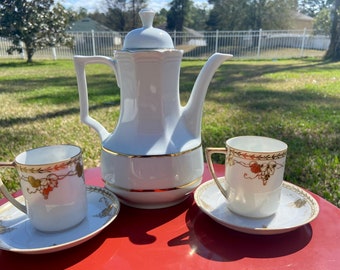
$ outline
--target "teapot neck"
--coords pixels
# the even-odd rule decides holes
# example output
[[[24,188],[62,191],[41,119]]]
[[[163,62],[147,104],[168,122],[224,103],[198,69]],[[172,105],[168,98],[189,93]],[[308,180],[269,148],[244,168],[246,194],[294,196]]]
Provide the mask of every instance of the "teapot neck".
[[[154,126],[160,125],[156,123],[163,122],[163,116],[171,117],[173,115],[178,115],[180,105],[179,96],[179,82],[180,66],[182,55],[182,51],[174,50],[166,50],[162,51],[136,51],[132,52],[120,51],[115,56],[119,77],[119,83],[121,90],[121,103],[123,118],[125,111],[130,119],[132,115],[136,115],[136,118],[146,118],[143,122],[155,121]]]
[[[114,132],[103,145],[107,148],[113,151],[126,153],[130,151],[133,153],[144,154],[155,154],[182,151],[188,144],[191,139],[192,134],[186,133],[186,126],[182,118],[182,108],[180,104],[179,87],[180,66],[183,52],[178,50],[158,50],[156,51],[117,51],[115,57],[119,84],[121,89],[121,111],[117,126]],[[129,149],[132,140],[139,143],[133,145],[133,149]]]
[[[114,58],[118,60],[118,59],[126,57],[130,57],[132,59],[138,57],[146,59],[147,58],[159,58],[163,60],[167,59],[167,58],[171,59],[172,58],[178,59],[178,57],[181,62],[184,50],[170,49],[146,49],[140,48],[142,49],[127,49],[119,50],[115,51],[114,56]]]
[[[123,102],[122,107],[130,105],[124,104],[124,100],[134,100],[134,105],[135,109],[148,108],[152,109],[154,113],[171,114],[179,105],[179,85],[180,67],[183,51],[177,50],[155,50],[150,51],[117,51],[114,58],[117,62],[118,79],[121,90],[121,98]],[[131,112],[130,108],[128,111]]]

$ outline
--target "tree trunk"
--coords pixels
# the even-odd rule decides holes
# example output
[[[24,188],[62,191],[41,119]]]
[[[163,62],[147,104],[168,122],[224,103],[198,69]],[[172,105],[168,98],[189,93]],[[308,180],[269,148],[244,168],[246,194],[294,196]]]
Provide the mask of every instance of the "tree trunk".
[[[340,13],[339,15],[340,9],[340,0],[335,0],[334,2],[334,6],[331,15],[332,20],[331,35],[331,39],[329,47],[324,57],[325,60],[334,61],[340,61]]]
[[[34,49],[30,46],[29,45],[25,45],[26,49],[27,57],[27,63],[32,63],[32,59],[35,51],[35,49]]]

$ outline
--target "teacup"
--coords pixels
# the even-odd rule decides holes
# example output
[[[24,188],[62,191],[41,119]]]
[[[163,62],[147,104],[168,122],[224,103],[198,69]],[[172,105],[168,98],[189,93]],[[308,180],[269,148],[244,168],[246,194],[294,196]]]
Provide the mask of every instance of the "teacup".
[[[47,232],[54,232],[68,229],[78,224],[84,219],[87,214],[87,197],[83,171],[82,150],[78,146],[70,145],[53,145],[32,149],[24,152],[18,155],[13,162],[9,163],[5,162],[0,162],[0,167],[15,167],[20,177],[20,184],[25,202],[25,206],[12,197],[0,178],[0,190],[9,201],[16,207],[23,212],[27,214],[31,223],[36,229]]]
[[[226,148],[214,148],[210,147],[206,148],[206,157],[209,169],[219,189],[227,201],[227,206],[232,212],[246,217],[255,218],[263,218],[274,214],[279,207],[283,180],[287,148],[287,144],[276,139],[258,136],[240,136],[226,140]],[[225,155],[225,176],[222,184],[221,178],[217,178],[212,162],[212,155],[217,153]]]

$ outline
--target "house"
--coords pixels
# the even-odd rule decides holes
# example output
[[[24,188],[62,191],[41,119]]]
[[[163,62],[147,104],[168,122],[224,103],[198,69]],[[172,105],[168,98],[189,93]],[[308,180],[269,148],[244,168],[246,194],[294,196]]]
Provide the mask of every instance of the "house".
[[[73,23],[69,26],[69,28],[68,32],[87,32],[91,31],[100,32],[111,32],[112,30],[105,26],[90,18],[86,17]]]
[[[207,46],[207,43],[203,33],[201,33],[197,31],[190,28],[184,27],[183,28],[184,32],[189,34],[192,38],[190,38],[187,42],[188,45],[197,46]]]
[[[303,29],[312,30],[313,28],[314,19],[311,17],[301,13],[297,12],[296,11],[293,15],[292,25],[292,29],[300,30]]]
[[[156,26],[156,27],[162,30],[167,32],[172,36],[174,43],[176,47],[183,45],[194,46],[192,47],[203,46],[207,46],[207,42],[205,37],[203,33],[187,27],[183,27],[183,31],[179,32],[179,34],[177,37],[176,31],[169,31],[166,24],[167,23]]]
[[[82,55],[104,55],[111,56],[115,50],[120,48],[122,43],[122,38],[119,32],[114,31],[105,26],[90,18],[84,18],[71,24],[67,32],[74,37],[74,46],[75,54],[79,54],[81,52]]]

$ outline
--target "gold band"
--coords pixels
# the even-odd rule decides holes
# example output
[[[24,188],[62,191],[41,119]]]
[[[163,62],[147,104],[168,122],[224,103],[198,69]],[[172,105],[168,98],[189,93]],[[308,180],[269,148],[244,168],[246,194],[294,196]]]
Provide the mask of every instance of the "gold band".
[[[285,157],[287,153],[287,150],[279,151],[281,152],[271,153],[262,153],[258,152],[250,153],[245,151],[237,150],[232,148],[231,147],[229,151],[229,155],[228,159],[235,157],[244,159],[249,160],[256,160],[263,161],[280,159]]]
[[[117,186],[104,180],[105,184],[115,189],[118,189],[130,192],[163,192],[187,188],[201,181],[203,177],[199,177],[194,180],[186,184],[176,187],[169,188],[151,189],[130,189]]]
[[[202,146],[202,144],[199,144],[198,146],[188,150],[180,152],[174,153],[165,154],[157,155],[138,155],[126,154],[118,152],[112,151],[102,146],[102,150],[112,155],[119,156],[124,156],[128,158],[142,158],[161,157],[171,157],[183,155],[194,151]]]

